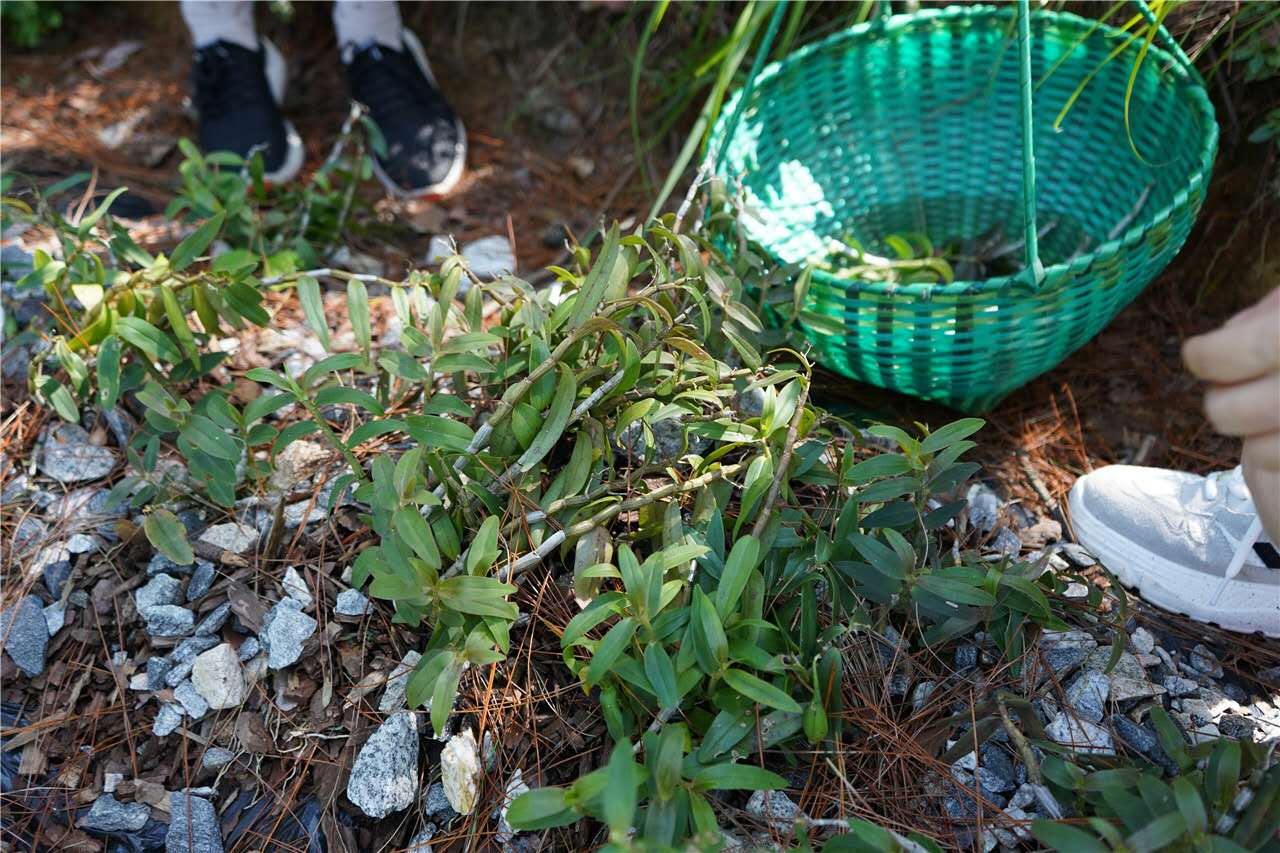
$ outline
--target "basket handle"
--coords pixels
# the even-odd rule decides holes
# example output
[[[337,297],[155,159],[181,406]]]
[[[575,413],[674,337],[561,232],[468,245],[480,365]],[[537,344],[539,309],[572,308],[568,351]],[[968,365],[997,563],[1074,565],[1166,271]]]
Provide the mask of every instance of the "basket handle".
[[[1038,291],[1046,278],[1039,255],[1036,210],[1034,135],[1030,41],[1030,13],[1028,0],[1018,0],[1018,32],[1020,99],[1020,119],[1022,139],[1022,189],[1024,232],[1025,271],[1021,274],[1027,277],[1033,289]]]

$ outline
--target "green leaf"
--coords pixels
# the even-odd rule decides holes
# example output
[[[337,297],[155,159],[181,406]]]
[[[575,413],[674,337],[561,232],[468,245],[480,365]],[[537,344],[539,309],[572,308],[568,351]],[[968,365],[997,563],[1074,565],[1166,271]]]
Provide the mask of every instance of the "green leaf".
[[[609,592],[597,597],[584,609],[572,617],[566,625],[561,638],[561,648],[568,648],[596,626],[620,612],[625,603],[624,596],[617,592]]]
[[[1184,819],[1188,830],[1193,833],[1203,832],[1207,828],[1208,820],[1203,801],[1194,786],[1184,777],[1178,777],[1171,782],[1178,811]]]
[[[569,824],[578,820],[580,816],[566,805],[566,790],[556,787],[545,787],[531,790],[516,798],[508,808],[506,819],[513,828],[524,831],[546,829]]]
[[[194,553],[187,539],[186,529],[178,518],[169,510],[158,508],[147,514],[143,524],[145,534],[149,542],[166,557],[179,565],[187,565],[194,562]]]
[[[435,570],[439,570],[442,565],[439,551],[428,525],[417,510],[410,506],[401,506],[394,513],[393,524],[398,534],[417,556]]]
[[[680,699],[677,683],[675,669],[670,657],[659,641],[648,644],[644,654],[644,670],[664,711],[673,709],[679,705]]]
[[[357,342],[367,355],[370,350],[371,342],[370,319],[367,292],[364,283],[356,279],[348,280],[347,290],[349,318],[352,326],[352,332]]]
[[[563,363],[560,367],[560,378],[552,402],[541,427],[531,443],[516,462],[522,471],[529,471],[550,452],[560,438],[567,424],[577,392],[576,378],[572,369]]]
[[[162,285],[160,290],[163,306],[171,329],[189,358],[195,359],[199,355],[194,338],[177,298],[170,287]]]
[[[606,234],[605,241],[600,253],[575,296],[573,308],[568,320],[568,328],[573,331],[582,326],[594,313],[606,297],[612,277],[615,264],[619,261],[620,236],[616,222]]]
[[[127,191],[128,187],[119,187],[108,194],[95,210],[80,220],[77,231],[82,236],[87,235],[93,226],[105,215],[112,204],[119,196]]]
[[[600,682],[610,671],[619,658],[627,648],[637,628],[637,623],[629,617],[621,620],[612,627],[598,645],[583,678],[585,685],[591,686]]]
[[[329,331],[319,283],[313,276],[303,276],[298,279],[297,291],[307,324],[316,334],[325,350],[330,349]]]
[[[721,619],[726,619],[736,606],[751,574],[759,561],[759,543],[753,536],[747,535],[737,539],[725,564],[716,593],[715,600],[716,609]]]
[[[62,419],[70,423],[79,422],[79,412],[74,399],[68,389],[56,380],[48,379],[41,386],[41,391],[45,398]]]
[[[237,442],[220,427],[211,420],[201,415],[193,415],[183,428],[181,434],[194,446],[208,455],[237,464],[241,458],[241,451]]]
[[[441,581],[436,590],[441,603],[454,610],[479,616],[489,616],[512,620],[518,615],[516,605],[506,600],[506,596],[514,593],[517,589],[513,585],[501,582],[495,578],[464,575],[460,575]]]
[[[442,736],[449,717],[452,713],[454,703],[457,693],[457,689],[464,661],[455,657],[443,668],[440,676],[433,689],[431,703],[431,718],[437,739]]]
[[[183,360],[183,355],[168,336],[147,321],[136,317],[121,317],[116,323],[116,332],[123,339],[143,352],[153,361],[175,364]]]
[[[753,765],[727,762],[703,768],[697,772],[692,781],[695,786],[702,790],[775,790],[785,788],[787,784],[786,780],[777,774]]]
[[[332,386],[321,390],[314,395],[314,403],[321,407],[331,405],[352,404],[377,416],[383,416],[385,411],[377,399],[368,393],[357,389],[338,386]]]
[[[605,820],[614,834],[624,834],[632,824],[636,806],[636,777],[631,745],[624,740],[618,742],[613,748],[607,767],[607,780],[603,798]]]
[[[727,668],[723,674],[724,682],[738,693],[762,705],[798,714],[802,713],[802,708],[795,700],[778,688],[747,672],[733,668]]]
[[[1043,820],[1037,820],[1032,823],[1032,832],[1038,840],[1052,850],[1072,851],[1076,853],[1108,853],[1108,848],[1089,833],[1070,825]]]
[[[862,485],[880,477],[899,476],[908,473],[911,469],[910,461],[900,454],[884,453],[865,460],[854,465],[849,471],[849,482],[855,485]]]
[[[116,404],[120,391],[120,378],[121,340],[114,335],[109,335],[100,343],[97,354],[97,372],[99,399],[102,409],[112,409]]]
[[[713,604],[700,587],[694,587],[694,614],[697,631],[697,640],[695,647],[701,665],[708,674],[716,673],[726,663],[728,656],[728,642],[722,623]]]
[[[179,272],[187,268],[196,258],[202,254],[213,241],[221,230],[225,219],[225,213],[219,211],[178,244],[169,259],[170,269],[175,272]]]
[[[466,452],[475,434],[466,424],[440,416],[430,415],[411,415],[404,418],[404,431],[421,444],[426,447],[458,452]]]
[[[978,606],[991,606],[996,603],[995,598],[982,589],[958,580],[925,574],[917,579],[917,585],[919,589],[941,598],[949,602]]]
[[[1127,847],[1135,853],[1151,853],[1165,849],[1188,831],[1188,817],[1178,812],[1171,812],[1156,819],[1140,830],[1129,836],[1127,840]]]
[[[474,538],[467,555],[466,564],[466,574],[474,575],[487,571],[496,559],[499,553],[498,543],[499,519],[494,516],[489,516],[485,520]]]
[[[977,418],[966,418],[946,425],[928,435],[920,444],[920,452],[925,453],[936,453],[964,439],[980,430],[985,424],[984,420]]]

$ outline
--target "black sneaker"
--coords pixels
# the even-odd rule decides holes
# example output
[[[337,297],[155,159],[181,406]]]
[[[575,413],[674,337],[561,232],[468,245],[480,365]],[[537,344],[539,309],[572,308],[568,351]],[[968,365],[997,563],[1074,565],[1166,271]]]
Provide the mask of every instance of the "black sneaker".
[[[278,105],[283,99],[285,83],[285,65],[277,49],[264,39],[260,50],[254,51],[228,41],[218,41],[196,51],[192,75],[195,107],[199,115],[199,145],[204,152],[228,151],[248,159],[255,151],[262,151],[266,181],[284,183],[295,177],[303,164],[304,154],[300,138],[290,123],[282,117]]]
[[[438,89],[417,36],[406,30],[403,34],[402,50],[395,50],[376,44],[357,50],[347,48],[344,57],[353,98],[366,106],[370,115],[381,131],[386,144],[386,156],[374,158],[374,171],[390,193],[403,197],[444,194],[456,186],[464,172],[467,148],[465,130],[457,114]]]

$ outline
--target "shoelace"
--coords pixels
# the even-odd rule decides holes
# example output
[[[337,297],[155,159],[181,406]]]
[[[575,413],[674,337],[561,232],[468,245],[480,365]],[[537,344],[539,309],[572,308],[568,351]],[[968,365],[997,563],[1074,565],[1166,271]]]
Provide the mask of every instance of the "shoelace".
[[[389,50],[374,45],[356,54],[349,65],[352,88],[375,116],[384,121],[424,107],[434,112],[437,108],[431,102],[431,89],[423,86],[408,64],[412,62],[406,53]]]
[[[1241,467],[1208,475],[1202,485],[1202,491],[1207,500],[1216,501],[1222,498],[1240,503],[1247,502],[1252,503],[1247,485],[1244,481]],[[1231,581],[1240,574],[1246,561],[1263,532],[1261,517],[1255,515],[1244,536],[1237,545],[1236,550],[1210,603],[1216,604]]]
[[[201,115],[211,118],[216,118],[242,106],[245,100],[261,90],[264,73],[260,62],[247,52],[243,55],[234,53],[220,42],[199,51],[196,67],[196,106]]]

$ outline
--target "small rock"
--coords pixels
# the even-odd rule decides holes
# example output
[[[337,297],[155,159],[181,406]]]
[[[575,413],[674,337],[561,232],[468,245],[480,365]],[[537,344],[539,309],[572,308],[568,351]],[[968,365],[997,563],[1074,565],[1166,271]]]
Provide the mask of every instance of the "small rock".
[[[170,652],[169,657],[173,663],[186,663],[193,662],[197,655],[219,644],[219,638],[205,634],[198,634],[182,641]]]
[[[1257,729],[1257,724],[1249,717],[1233,714],[1224,714],[1218,719],[1217,724],[1223,735],[1237,740],[1252,740]]]
[[[748,800],[745,806],[747,813],[758,819],[766,822],[772,827],[780,832],[789,832],[796,821],[805,818],[803,811],[782,791],[758,791],[754,792]]]
[[[148,578],[160,574],[164,574],[184,576],[192,573],[194,568],[193,564],[178,564],[161,554],[157,553],[153,555],[147,565],[145,573]]]
[[[162,689],[165,685],[165,679],[174,666],[173,662],[167,656],[153,656],[146,661],[146,669],[145,673],[147,689],[153,691]]]
[[[34,595],[27,595],[16,604],[0,612],[0,636],[3,640],[4,650],[18,667],[30,677],[38,676],[44,671],[46,654],[50,633],[41,600]]]
[[[379,818],[404,809],[413,803],[418,783],[418,736],[415,716],[407,711],[390,716],[363,745],[353,765],[347,787],[347,798],[369,816]]]
[[[1166,692],[1164,688],[1153,684],[1145,679],[1135,679],[1117,675],[1113,675],[1110,680],[1112,701],[1120,704],[1162,695]]]
[[[90,436],[81,426],[71,423],[60,423],[50,430],[39,458],[39,469],[46,475],[62,483],[72,483],[100,479],[110,474],[117,464],[116,454],[113,450],[90,443]]]
[[[1124,715],[1116,714],[1107,719],[1110,726],[1125,744],[1142,754],[1149,755],[1159,744],[1156,735],[1143,726],[1136,723]]]
[[[478,792],[478,782],[481,772],[479,750],[473,732],[469,728],[449,739],[440,755],[441,779],[447,799],[459,814],[470,814],[474,808]]]
[[[135,594],[135,601],[138,612],[144,614],[152,607],[166,605],[174,605],[179,603],[179,593],[180,583],[178,579],[166,574],[157,574],[147,584],[139,588]]]
[[[33,516],[27,515],[20,520],[12,533],[11,546],[14,553],[21,553],[30,545],[41,540],[47,535],[48,529],[44,523]],[[69,563],[66,570],[69,574]],[[8,505],[8,501],[1,502]]]
[[[1106,701],[1111,689],[1110,681],[1103,673],[1093,670],[1085,670],[1066,691],[1065,701],[1068,706],[1074,709],[1079,717],[1096,723],[1101,721],[1104,714]]]
[[[55,598],[61,598],[63,586],[71,576],[71,551],[64,545],[53,545],[41,549],[33,558],[28,574],[41,574],[43,582],[51,595]],[[14,550],[20,550],[18,535],[14,539]],[[40,537],[44,535],[42,530]]]
[[[992,532],[999,520],[1000,500],[997,494],[989,487],[982,483],[976,483],[969,488],[967,495],[969,519],[973,526],[983,532]]]
[[[293,664],[301,657],[304,643],[315,632],[317,625],[315,620],[301,612],[296,601],[286,598],[277,603],[268,613],[264,620],[260,639],[268,653],[268,668],[279,669]]]
[[[913,711],[918,713],[925,707],[937,684],[932,681],[925,681],[916,685],[911,697]]]
[[[1000,528],[997,532],[994,541],[988,544],[988,548],[1010,556],[1018,555],[1024,545],[1018,535],[1008,528]]]
[[[1222,678],[1224,673],[1221,665],[1212,651],[1202,644],[1197,644],[1189,654],[1189,662],[1192,668],[1198,672],[1215,679]]]
[[[1162,683],[1164,687],[1168,692],[1171,697],[1180,697],[1192,695],[1199,690],[1199,685],[1194,681],[1178,676],[1166,676]]]
[[[530,791],[529,787],[523,780],[522,769],[517,768],[508,781],[504,793],[503,801],[498,813],[498,829],[495,837],[498,843],[505,849],[512,843],[518,831],[513,828],[507,819],[511,803],[517,798]]]
[[[103,793],[113,793],[117,787],[124,779],[124,774],[116,772],[104,772],[103,789]]]
[[[1111,733],[1089,720],[1078,719],[1066,711],[1060,713],[1046,728],[1046,733],[1052,740],[1082,753],[1114,755],[1114,743]]]
[[[1084,584],[1077,582],[1072,582],[1067,585],[1062,594],[1066,599],[1079,600],[1087,599],[1089,592],[1089,587]]]
[[[163,737],[173,732],[181,724],[183,715],[180,706],[167,702],[161,704],[153,725],[153,734],[158,737]]]
[[[194,616],[190,610],[176,605],[160,605],[148,608],[142,615],[146,621],[146,630],[152,637],[161,638],[173,638],[185,636],[191,633],[194,626]]]
[[[181,682],[174,690],[174,697],[182,706],[187,715],[194,720],[199,720],[208,712],[210,705],[196,689],[190,678]]]
[[[1061,677],[1085,661],[1098,645],[1096,640],[1085,631],[1050,632],[1046,631],[1040,636],[1039,645],[1047,665]]]
[[[237,707],[246,699],[247,688],[238,653],[229,643],[222,643],[199,655],[194,662],[191,679],[195,689],[213,710],[218,710]]]
[[[1087,568],[1096,565],[1097,561],[1085,548],[1077,543],[1071,542],[1063,542],[1056,545],[1057,549],[1066,559],[1079,568]]]
[[[511,251],[508,239],[503,236],[493,235],[472,241],[462,246],[459,252],[476,278],[486,280],[513,274],[517,266],[516,260]],[[453,246],[447,236],[437,235],[430,240],[425,263],[433,267],[454,254]]]
[[[1152,654],[1155,647],[1155,637],[1144,627],[1139,627],[1129,635],[1130,645],[1133,650],[1139,654]]]
[[[170,797],[170,823],[166,838],[166,853],[223,853],[223,843],[216,810],[211,801],[176,790]]]
[[[189,678],[194,666],[194,657],[185,661],[174,661],[172,667],[165,677],[164,682],[168,687],[175,688],[183,681]]]
[[[198,558],[186,591],[186,603],[194,603],[207,594],[215,579],[216,575],[215,567],[211,562]]]
[[[231,602],[224,602],[204,617],[194,630],[195,635],[211,635],[217,633],[222,627],[231,613]]]
[[[432,823],[427,823],[410,841],[404,853],[434,853],[431,842],[438,828]]]
[[[954,658],[956,669],[961,670],[970,669],[976,666],[978,661],[979,648],[975,645],[969,644],[965,644],[960,646],[956,649]]]
[[[254,636],[250,636],[241,643],[238,654],[239,659],[242,663],[248,661],[256,656],[261,651],[261,645],[258,639]]]
[[[387,680],[383,694],[380,699],[378,708],[381,713],[388,714],[403,709],[406,705],[406,695],[407,683],[413,671],[421,659],[421,655],[415,651],[407,651],[401,662],[395,667]]]
[[[1028,546],[1034,548],[1040,548],[1051,542],[1056,542],[1062,538],[1062,527],[1058,521],[1051,519],[1042,519],[1021,532],[1021,539]]]
[[[113,833],[137,832],[143,828],[150,816],[150,808],[144,803],[122,803],[116,800],[111,793],[104,793],[96,799],[86,815],[80,818],[77,825],[82,828],[98,832]]]
[[[746,418],[757,418],[762,416],[766,398],[763,388],[757,387],[749,387],[735,393],[732,399],[731,404],[736,412]]]
[[[443,784],[439,782],[429,785],[422,798],[422,812],[433,821],[441,824],[448,823],[457,814],[447,796]]]
[[[311,605],[313,598],[305,580],[301,576],[295,567],[289,567],[286,571],[282,582],[282,586],[286,595],[298,603],[303,610]]]
[[[248,553],[257,545],[260,535],[258,530],[251,525],[235,522],[230,522],[209,527],[199,537],[200,542],[226,552],[242,555]]]
[[[1127,651],[1123,651],[1115,665],[1108,674],[1111,678],[1120,677],[1141,680],[1146,678],[1145,670],[1135,656]],[[1105,671],[1113,651],[1113,647],[1109,645],[1100,647],[1092,652],[1084,662],[1084,668],[1101,672]]]
[[[234,759],[234,754],[229,750],[220,747],[210,746],[203,754],[201,760],[201,770],[217,770],[231,763]]]
[[[66,607],[59,602],[43,607],[44,615],[49,636],[52,637],[65,626],[66,620]]]
[[[337,597],[334,609],[337,616],[360,617],[372,612],[372,605],[368,598],[356,589],[345,589]]]

